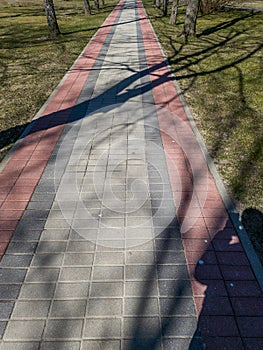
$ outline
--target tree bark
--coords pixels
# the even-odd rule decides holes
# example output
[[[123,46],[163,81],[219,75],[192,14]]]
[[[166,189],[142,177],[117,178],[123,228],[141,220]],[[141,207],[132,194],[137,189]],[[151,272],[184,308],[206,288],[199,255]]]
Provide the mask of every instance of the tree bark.
[[[155,2],[155,6],[158,8],[160,8],[160,0],[156,0]]]
[[[163,15],[166,16],[167,16],[168,10],[168,0],[163,0]]]
[[[43,0],[45,10],[48,24],[49,32],[51,38],[55,38],[60,32],[59,27],[57,22],[55,10],[53,0]]]
[[[196,26],[197,16],[199,8],[200,0],[189,0],[188,2],[188,6],[187,6],[185,19],[184,24],[184,28],[182,34],[183,35],[186,37],[191,36],[195,36],[196,32]]]
[[[84,0],[84,10],[86,15],[91,15],[91,9],[90,5],[89,0]]]
[[[102,6],[106,5],[105,4],[105,0],[101,0]]]
[[[205,0],[200,0],[200,10],[202,14],[206,14],[210,12],[209,9],[210,11],[209,1]]]
[[[176,23],[178,10],[179,0],[173,0],[171,14],[169,23],[172,25],[175,25]]]
[[[96,9],[98,10],[99,8],[99,0],[94,0],[94,4]]]

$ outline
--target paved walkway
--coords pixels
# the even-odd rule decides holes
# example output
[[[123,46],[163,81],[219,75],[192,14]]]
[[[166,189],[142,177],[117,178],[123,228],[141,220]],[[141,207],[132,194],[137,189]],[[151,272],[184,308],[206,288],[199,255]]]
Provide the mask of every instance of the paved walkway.
[[[122,0],[84,51],[14,150],[0,175],[0,253],[2,257],[0,267],[0,350],[68,349],[72,350],[203,349],[262,349],[263,333],[263,302],[260,288],[215,184],[164,59],[140,1]]]

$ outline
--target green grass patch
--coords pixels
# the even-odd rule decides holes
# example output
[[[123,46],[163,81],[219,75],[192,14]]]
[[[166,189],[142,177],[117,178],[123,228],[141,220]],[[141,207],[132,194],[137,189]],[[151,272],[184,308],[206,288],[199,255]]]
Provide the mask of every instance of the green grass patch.
[[[49,40],[47,23],[42,3],[36,0],[26,1],[6,1],[0,0],[0,19],[1,23],[0,34],[0,46],[1,50],[0,57],[0,103],[1,107],[0,116],[0,158],[4,156],[15,140],[19,137],[25,126],[33,117],[48,97],[85,46],[118,2],[117,0],[106,0],[105,6],[96,12],[94,8],[91,16],[84,16],[83,1],[79,0],[54,0],[58,22],[62,33],[56,40]]]
[[[246,11],[227,11],[209,15],[199,16],[197,24],[197,37],[190,39],[187,44],[181,36],[185,12],[185,7],[180,7],[177,25],[173,27],[168,24],[169,18],[162,17],[160,11],[153,7],[151,0],[143,0],[145,6],[154,28],[173,69],[174,73],[194,116],[195,120],[228,190],[236,202],[240,212],[249,207],[253,207],[263,211],[263,120],[262,116],[263,108],[263,43],[262,39],[263,25],[263,14]]]

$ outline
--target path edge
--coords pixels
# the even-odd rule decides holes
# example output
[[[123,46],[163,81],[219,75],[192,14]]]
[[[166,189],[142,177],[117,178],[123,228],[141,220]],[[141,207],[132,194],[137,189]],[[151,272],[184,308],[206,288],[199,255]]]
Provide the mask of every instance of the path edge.
[[[216,167],[213,160],[210,155],[207,148],[204,140],[196,124],[192,113],[186,101],[182,91],[177,81],[167,57],[165,54],[160,42],[149,18],[147,15],[153,32],[167,67],[171,74],[174,78],[173,83],[177,91],[185,112],[195,136],[203,154],[208,167],[213,177],[219,193],[222,199],[228,214],[237,233],[246,254],[250,263],[255,276],[260,286],[262,293],[263,291],[263,267],[255,250],[249,237],[247,232],[242,224],[240,216],[233,201],[228,193]]]

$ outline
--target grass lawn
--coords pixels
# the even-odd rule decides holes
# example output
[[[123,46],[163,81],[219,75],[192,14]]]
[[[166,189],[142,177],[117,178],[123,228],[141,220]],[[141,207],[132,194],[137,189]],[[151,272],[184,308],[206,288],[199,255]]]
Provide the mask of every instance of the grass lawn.
[[[162,17],[161,12],[152,6],[152,0],[143,0],[145,6],[164,50],[168,57],[174,73],[190,107],[196,122],[202,135],[228,190],[236,202],[240,212],[249,207],[253,207],[263,212],[263,97],[263,13],[252,13],[248,11],[227,11],[214,14],[199,16],[197,24],[197,37],[189,40],[187,45],[181,35],[185,12],[185,7],[180,7],[177,25],[173,27],[168,24],[169,18]]]
[[[0,114],[0,159],[5,155],[7,151],[22,132],[25,126],[33,117],[48,97],[101,24],[118,2],[118,0],[106,0],[105,6],[97,13],[93,8],[93,15],[88,17],[84,15],[82,0],[55,0],[54,2],[58,21],[62,35],[53,41],[48,39],[48,27],[42,2],[37,0],[6,1],[0,0],[0,19],[1,23],[0,32],[0,103],[1,107]]]

